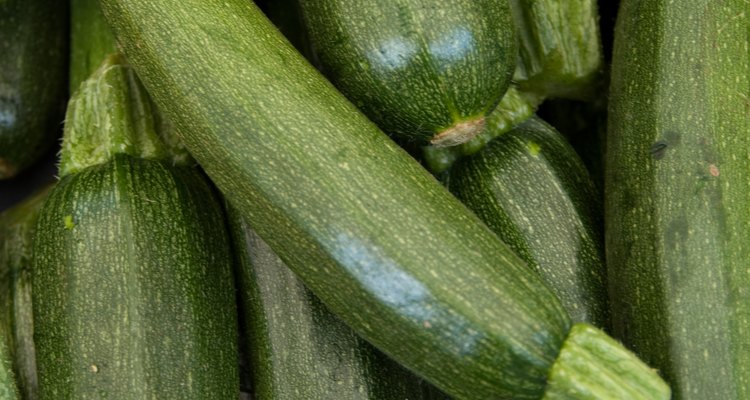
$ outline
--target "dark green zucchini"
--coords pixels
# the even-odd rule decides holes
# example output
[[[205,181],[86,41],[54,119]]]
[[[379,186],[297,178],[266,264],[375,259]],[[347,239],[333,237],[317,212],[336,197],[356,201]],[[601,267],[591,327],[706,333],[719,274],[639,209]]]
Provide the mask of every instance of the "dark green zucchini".
[[[253,376],[252,385],[257,399],[394,399],[422,399],[421,379],[414,376],[368,344],[329,311],[300,281],[233,209],[230,213],[230,222],[238,269],[237,273],[245,325]]]
[[[615,34],[606,161],[606,243],[614,321],[614,333],[661,372],[673,386],[676,399],[750,399],[750,274],[750,224],[750,186],[748,182],[750,138],[750,8],[746,0],[676,2],[665,0],[621,0]]]
[[[386,132],[408,140],[428,141],[439,146],[450,146],[466,142],[483,130],[485,117],[494,109],[507,89],[516,65],[517,45],[508,0],[465,0],[431,1],[409,0],[386,1],[342,0],[301,0],[300,3],[312,46],[330,80],[354,103]]]
[[[206,179],[196,167],[176,165],[169,157],[170,149],[158,140],[143,91],[131,70],[116,59],[109,59],[90,80],[85,82],[68,107],[60,171],[62,179],[50,194],[41,211],[34,240],[33,312],[41,399],[111,398],[116,399],[174,398],[187,399],[237,399],[239,395],[236,312],[228,235],[220,203]]]
[[[38,390],[35,349],[33,341],[32,280],[32,240],[39,212],[51,188],[49,186],[10,209],[0,214],[0,335],[4,332],[7,340],[7,347],[16,375],[19,389],[23,399],[36,399]]]
[[[175,124],[190,151],[237,210],[328,309],[383,352],[458,399],[495,398],[536,399],[544,393],[548,374],[569,332],[570,321],[560,303],[536,274],[425,170],[356,109],[300,55],[252,3],[242,0],[103,0],[103,10],[127,56],[158,105]],[[657,383],[661,380],[644,365],[631,371]],[[597,369],[608,370],[612,366],[603,358],[591,362]]]
[[[450,170],[449,189],[481,219],[531,267],[536,271],[557,295],[573,321],[590,323],[607,329],[610,322],[607,294],[607,281],[603,256],[601,208],[597,191],[585,167],[575,152],[560,134],[540,119],[533,117],[512,131],[490,142],[484,149],[473,156],[461,160]]]
[[[116,52],[116,45],[114,37],[101,12],[101,8],[98,0],[70,0],[71,19],[69,89],[71,94],[77,90],[81,83],[91,76],[107,55]]]
[[[66,92],[67,28],[67,1],[49,0],[5,0],[0,3],[0,179],[11,178],[31,164],[52,147],[59,132]]]
[[[543,97],[559,97],[579,99],[587,99],[592,97],[599,85],[603,70],[603,57],[596,0],[573,0],[562,2],[558,0],[510,0],[514,21],[520,41],[518,66],[514,78],[521,90],[534,93]]]
[[[7,400],[15,400],[20,399],[15,382],[10,359],[5,342],[4,333],[0,330],[0,399]]]

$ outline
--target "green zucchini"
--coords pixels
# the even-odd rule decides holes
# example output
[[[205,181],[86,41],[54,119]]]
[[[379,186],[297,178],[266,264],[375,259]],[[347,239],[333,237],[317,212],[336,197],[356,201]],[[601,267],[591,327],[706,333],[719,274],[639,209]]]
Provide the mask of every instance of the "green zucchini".
[[[109,58],[91,79],[85,82],[68,107],[60,170],[61,178],[41,210],[34,240],[33,309],[41,399],[115,398],[120,399],[169,398],[193,399],[237,399],[239,395],[236,312],[228,235],[221,206],[211,186],[196,167],[176,165],[169,157],[170,149],[157,138],[146,95],[131,70],[116,58]]]
[[[98,0],[70,0],[71,19],[69,89],[70,93],[74,93],[83,82],[93,74],[107,55],[116,52],[116,45],[114,37],[101,12],[101,8]]]
[[[103,10],[127,56],[158,105],[176,126],[189,150],[235,208],[328,309],[383,352],[457,399],[493,398],[538,399],[544,391],[548,374],[569,332],[570,321],[557,299],[531,270],[479,220],[351,104],[292,47],[254,5],[243,0],[103,0]],[[644,365],[635,372],[656,383],[661,381]],[[603,358],[593,363],[604,370],[610,367]]]
[[[328,310],[300,281],[235,211],[230,210],[230,222],[238,269],[237,273],[247,338],[252,367],[254,395],[260,399],[422,399],[421,381],[360,338]]]
[[[603,57],[596,0],[576,0],[561,2],[557,0],[510,0],[511,7],[518,36],[520,40],[518,65],[514,78],[521,90],[534,93],[542,97],[560,97],[578,99],[588,99],[594,95],[603,73]]]
[[[603,256],[601,208],[597,191],[585,167],[575,152],[560,134],[540,119],[533,117],[512,131],[494,140],[474,156],[461,160],[450,170],[449,189],[481,219],[530,266],[538,273],[557,295],[573,321],[586,322],[608,329],[610,320],[607,296],[607,281]]]
[[[676,399],[750,399],[750,299],[748,270],[750,266],[749,226],[750,188],[748,184],[750,133],[750,9],[746,0],[676,2],[664,0],[622,0],[615,33],[606,162],[606,238],[615,334],[666,376],[673,386]]]
[[[34,162],[54,145],[62,118],[66,84],[67,22],[67,1],[47,0],[5,0],[0,3],[0,81],[0,179],[11,178]]]
[[[410,0],[388,1],[340,0],[301,0],[300,4],[312,46],[330,80],[386,132],[411,141],[429,142],[439,146],[450,146],[466,142],[483,130],[485,116],[492,111],[506,92],[516,65],[517,47],[508,0],[470,0],[428,1]]]
[[[39,212],[52,187],[48,186],[12,208],[0,214],[0,334],[5,333],[10,356],[16,373],[19,390],[23,399],[36,399],[38,391],[35,350],[33,338],[32,283],[32,240]]]
[[[3,332],[0,330],[0,399],[7,400],[15,400],[20,399],[17,388],[15,384],[14,375],[11,366],[10,358],[5,344],[6,340],[3,336]]]

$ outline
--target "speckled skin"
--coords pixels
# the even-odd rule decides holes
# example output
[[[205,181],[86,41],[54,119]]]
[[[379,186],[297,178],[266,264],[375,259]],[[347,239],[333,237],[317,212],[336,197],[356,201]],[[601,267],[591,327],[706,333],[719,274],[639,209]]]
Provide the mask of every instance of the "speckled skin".
[[[227,232],[218,200],[203,176],[195,167],[174,168],[158,161],[139,159],[118,153],[110,161],[67,176],[58,183],[41,211],[34,243],[33,308],[41,400],[88,399],[238,399],[239,393],[236,308]]]
[[[269,400],[292,400],[303,399],[316,400],[339,399],[363,400],[367,399],[416,400],[423,399],[421,379],[413,375],[372,347],[330,312],[302,283],[236,212],[229,212],[235,253],[239,259],[237,277],[245,319],[245,337],[248,341],[253,375],[252,385],[255,398]]]
[[[12,177],[32,163],[54,144],[62,122],[67,83],[67,1],[51,0],[0,0],[0,179]]]
[[[607,284],[602,237],[601,205],[597,191],[586,169],[573,149],[557,131],[540,119],[533,117],[510,132],[495,139],[474,156],[459,161],[450,171],[449,189],[482,219],[506,243],[539,274],[560,299],[574,322],[587,322],[607,330],[611,324],[607,296]]]
[[[712,1],[708,0],[682,1],[622,0],[615,33],[606,170],[606,241],[615,334],[668,379],[677,399],[750,399],[750,297],[748,273],[750,266],[750,174],[750,50],[750,6],[746,0]]]
[[[0,398],[4,400],[16,400],[20,399],[15,382],[10,359],[5,342],[7,340],[3,337],[4,333],[0,330]]]
[[[301,5],[310,40],[327,76],[345,95],[386,132],[408,140],[428,141],[457,124],[486,116],[499,102],[509,85],[517,60],[517,44],[508,0],[401,0],[381,1],[359,0],[301,0]],[[457,145],[471,138],[460,137]]]
[[[102,6],[128,59],[158,105],[175,124],[189,150],[243,217],[333,313],[381,350],[458,399],[495,398],[538,399],[544,389],[546,373],[558,353],[571,323],[557,299],[534,273],[478,219],[405,152],[369,121],[298,54],[252,3],[242,0],[105,0]]]

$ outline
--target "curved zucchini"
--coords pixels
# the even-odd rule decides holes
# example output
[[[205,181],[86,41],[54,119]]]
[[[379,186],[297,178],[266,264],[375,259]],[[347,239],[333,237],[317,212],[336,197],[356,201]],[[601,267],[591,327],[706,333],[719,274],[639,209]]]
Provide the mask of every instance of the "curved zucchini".
[[[323,70],[332,82],[386,132],[410,140],[427,141],[440,146],[450,146],[466,142],[483,130],[485,116],[494,109],[507,89],[516,65],[517,45],[508,0],[468,0],[430,1],[408,0],[386,1],[344,0],[302,0],[300,4],[313,48],[323,66]]]
[[[663,373],[673,386],[677,399],[750,399],[750,296],[749,287],[750,187],[748,183],[750,136],[750,51],[750,8],[745,0],[676,2],[664,0],[622,0],[615,33],[606,165],[606,245],[610,271],[615,334]]]
[[[329,311],[300,281],[235,211],[230,210],[230,223],[235,251],[239,260],[237,274],[248,343],[253,376],[252,385],[255,397],[261,399],[322,399],[422,399],[420,380],[368,344]]]
[[[33,341],[32,280],[32,241],[39,212],[52,187],[49,186],[10,209],[0,214],[0,316],[0,334],[5,331],[10,357],[16,373],[18,386],[23,399],[37,399],[38,386],[37,381],[35,348]]]
[[[0,179],[10,178],[34,162],[55,143],[61,121],[66,90],[67,18],[67,1],[49,0],[5,0],[0,3],[0,79]]]
[[[239,397],[236,312],[228,239],[220,204],[210,185],[196,167],[174,165],[146,117],[150,113],[133,73],[114,59],[109,59],[72,99],[68,111],[61,165],[61,180],[49,196],[40,213],[34,244],[33,307],[41,399],[117,398],[122,399],[166,398],[199,399],[235,399]]]
[[[557,295],[573,321],[590,323],[607,329],[610,324],[607,296],[607,281],[603,254],[601,208],[598,194],[585,167],[575,152],[560,134],[542,120],[534,117],[508,133],[494,140],[474,156],[461,160],[450,170],[449,189],[481,219],[531,267],[536,271]]]
[[[126,54],[159,106],[176,125],[186,145],[234,207],[322,302],[360,335],[394,359],[458,399],[493,398],[537,399],[543,394],[546,377],[568,334],[570,321],[558,300],[534,273],[475,216],[333,88],[280,34],[253,4],[243,0],[103,0],[103,10]],[[639,372],[658,382],[658,378],[644,366]],[[610,369],[606,361],[597,360],[595,368]]]
[[[15,384],[14,377],[9,356],[5,342],[6,342],[2,331],[0,331],[0,398],[4,400],[15,400],[20,399],[17,388]]]

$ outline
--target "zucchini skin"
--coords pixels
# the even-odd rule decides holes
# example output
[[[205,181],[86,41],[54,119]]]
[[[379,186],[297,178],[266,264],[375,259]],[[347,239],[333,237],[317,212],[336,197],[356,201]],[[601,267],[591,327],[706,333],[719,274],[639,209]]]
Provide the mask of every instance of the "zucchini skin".
[[[79,87],[82,82],[89,78],[100,65],[107,55],[116,52],[116,45],[114,36],[107,24],[101,12],[101,8],[98,0],[70,0],[70,12],[71,16],[69,84],[69,93],[74,93]]]
[[[734,0],[717,3],[704,0],[685,2],[622,0],[615,33],[606,165],[606,243],[614,320],[614,333],[646,360],[661,371],[672,386],[676,399],[750,399],[750,297],[748,285],[750,186],[748,182],[750,138],[750,114],[748,108],[750,93],[750,10],[746,1]]]
[[[7,0],[0,3],[0,86],[0,180],[13,177],[35,161],[54,145],[62,118],[66,92],[67,30],[67,1],[43,0]]]
[[[7,348],[5,344],[6,340],[2,331],[0,331],[0,397],[4,400],[16,400],[20,398],[18,392],[14,379],[14,375],[12,370],[11,363]]]
[[[238,285],[246,330],[244,334],[248,341],[253,377],[252,384],[254,396],[259,399],[353,399],[421,399],[423,389],[419,379],[372,347],[330,312],[302,283],[236,212],[230,208],[230,224],[237,262]]]
[[[21,203],[0,214],[0,335],[4,334],[7,340],[7,346],[22,398],[32,400],[37,398],[38,386],[35,347],[33,341],[32,278],[32,243],[39,212],[53,186],[48,186],[26,199]]]
[[[243,217],[331,311],[377,348],[456,398],[539,398],[544,390],[546,372],[555,359],[570,326],[569,318],[549,289],[507,246],[417,163],[349,103],[298,54],[253,4],[242,0],[174,0],[155,2],[140,0],[105,0],[102,7],[127,57],[159,107],[175,125],[192,154]]]
[[[602,232],[601,205],[597,191],[582,161],[560,133],[537,117],[533,117],[520,126],[490,142],[483,150],[473,156],[461,160],[450,170],[449,189],[481,219],[533,269],[537,272],[560,299],[574,322],[586,322],[607,329],[610,324]]]
[[[389,1],[341,0],[300,0],[311,43],[328,78],[356,105],[385,131],[405,140],[426,142],[440,140],[438,135],[457,124],[482,118],[494,109],[508,88],[517,61],[517,44],[508,0],[452,0],[444,1],[405,0]],[[441,145],[459,144],[471,138],[462,138],[460,142]]]
[[[228,238],[220,205],[212,189],[197,169],[173,167],[164,163],[116,153],[110,161],[64,177],[51,193],[40,214],[34,242],[33,304],[41,399],[75,399],[98,398],[123,399],[165,398],[198,399],[236,399],[239,395],[236,313]]]

